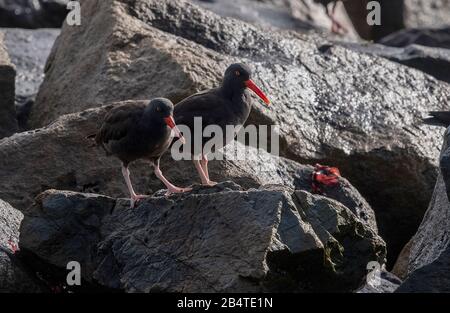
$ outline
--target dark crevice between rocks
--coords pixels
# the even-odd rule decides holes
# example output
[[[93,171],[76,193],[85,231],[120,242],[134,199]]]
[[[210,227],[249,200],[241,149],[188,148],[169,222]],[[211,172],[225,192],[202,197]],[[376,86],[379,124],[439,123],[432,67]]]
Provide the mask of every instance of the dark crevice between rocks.
[[[81,281],[81,286],[69,286],[66,281],[69,271],[48,263],[43,260],[30,251],[22,248],[20,251],[15,254],[15,257],[22,262],[22,263],[32,278],[37,280],[42,287],[44,293],[121,293],[124,291],[105,287],[94,282],[90,282],[83,279]]]

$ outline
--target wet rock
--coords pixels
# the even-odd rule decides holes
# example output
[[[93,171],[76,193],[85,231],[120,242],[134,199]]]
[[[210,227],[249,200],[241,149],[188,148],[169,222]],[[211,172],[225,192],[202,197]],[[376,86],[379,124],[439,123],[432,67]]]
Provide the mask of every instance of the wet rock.
[[[388,242],[393,259],[417,229],[430,198],[437,173],[438,131],[419,124],[426,111],[446,108],[449,95],[448,87],[431,77],[418,71],[381,58],[350,50],[313,35],[303,35],[264,30],[237,20],[223,18],[184,1],[90,1],[83,4],[84,23],[76,29],[65,26],[57,41],[47,64],[46,77],[38,95],[31,119],[34,126],[46,125],[62,114],[81,110],[113,101],[131,99],[147,99],[157,96],[165,96],[176,102],[197,91],[217,85],[227,65],[239,61],[251,64],[256,80],[269,95],[274,104],[269,108],[256,104],[247,123],[257,124],[279,124],[282,156],[305,163],[320,163],[338,166],[341,170],[375,208],[381,233]],[[103,29],[100,34],[93,29]]]
[[[19,230],[20,224],[23,218],[23,214],[2,200],[0,200],[0,293],[27,293],[42,292],[43,290],[37,281],[18,258],[17,253],[19,237]]]
[[[69,0],[0,0],[0,27],[27,28],[57,28],[61,26],[68,12],[66,7]]]
[[[438,28],[450,25],[449,15],[450,9],[450,1],[446,0],[404,0],[404,20],[406,28],[416,28],[420,27],[423,28],[427,27],[434,28]]]
[[[4,43],[4,34],[0,31],[0,139],[11,135],[18,130],[16,115],[14,104],[15,86],[15,77],[16,73],[14,65],[12,64]]]
[[[399,31],[383,38],[379,43],[385,45],[395,47],[405,47],[414,44],[431,47],[450,49],[450,27],[446,27],[442,28],[436,29],[427,28],[407,29]]]
[[[305,206],[297,207],[288,192],[262,189],[243,191],[241,187],[231,182],[224,182],[213,188],[196,187],[193,192],[168,198],[155,196],[142,201],[135,210],[130,209],[128,201],[97,195],[51,190],[40,195],[35,204],[25,212],[25,219],[21,228],[21,248],[35,255],[42,261],[56,267],[65,267],[68,261],[80,261],[83,277],[86,281],[117,290],[129,292],[243,292],[278,291],[348,290],[356,281],[348,281],[344,283],[338,270],[332,268],[336,256],[326,254],[326,249],[302,211]],[[374,257],[383,260],[384,242],[360,222],[361,233],[351,235],[352,230],[346,230],[346,240],[354,240],[355,244],[365,242],[357,257],[366,263]],[[340,218],[348,218],[351,225],[356,218],[348,209]],[[330,202],[329,209],[341,205],[337,202]],[[330,229],[337,236],[341,231],[337,229]],[[334,240],[339,246],[340,240],[329,238],[326,242]]]
[[[17,73],[16,78],[16,94],[15,98],[17,118],[21,130],[26,130],[28,127],[27,122],[40,85],[44,77],[44,67],[48,56],[56,38],[59,34],[59,29],[49,29],[29,30],[21,29],[5,28],[1,30],[5,35],[5,46],[7,47],[12,63],[15,65]]]
[[[101,193],[115,197],[128,196],[127,190],[120,171],[120,161],[114,158],[106,157],[104,151],[98,148],[92,147],[92,142],[85,137],[96,132],[106,113],[113,105],[110,105],[75,114],[64,116],[48,127],[15,135],[0,142],[0,172],[5,179],[0,181],[0,195],[21,210],[32,204],[35,196],[50,188],[62,188],[75,191]],[[226,149],[223,161],[214,159],[210,163],[210,171],[212,179],[217,181],[231,179],[246,188],[257,188],[261,185],[282,184],[291,189],[311,190],[311,175],[314,168],[283,158],[272,155],[263,150],[236,144],[235,149]],[[360,194],[345,178],[341,178],[339,185],[323,188],[323,194],[344,204],[376,233],[377,226],[373,210]],[[190,185],[200,180],[191,161],[174,161],[168,152],[161,162],[162,171],[170,180],[179,185]],[[164,187],[153,174],[150,164],[143,162],[136,162],[131,168],[133,182],[137,191],[148,194]]]
[[[390,60],[419,70],[445,82],[450,83],[450,49],[437,48],[433,47],[428,47],[415,44],[400,48],[386,46],[378,44],[371,44],[365,45],[353,44],[342,44],[345,46],[360,52],[383,57]]]

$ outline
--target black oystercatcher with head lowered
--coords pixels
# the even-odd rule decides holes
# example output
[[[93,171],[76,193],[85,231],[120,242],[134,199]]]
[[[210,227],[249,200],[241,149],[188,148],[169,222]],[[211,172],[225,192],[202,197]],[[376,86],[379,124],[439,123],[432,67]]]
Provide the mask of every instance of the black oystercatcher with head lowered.
[[[147,104],[141,103],[129,103],[118,106],[112,109],[106,116],[101,128],[95,138],[97,144],[105,149],[108,155],[114,155],[122,161],[122,172],[131,196],[131,206],[134,207],[135,203],[146,196],[136,194],[131,183],[128,165],[132,162],[139,159],[146,159],[152,162],[154,166],[154,173],[164,184],[168,190],[168,194],[173,193],[180,193],[188,190],[172,185],[163,175],[159,167],[160,158],[170,145],[172,129],[183,142],[184,140],[175,123],[173,117],[173,105],[170,100],[162,98],[158,98],[151,101]]]
[[[202,118],[202,133],[205,128],[210,125],[217,125],[221,128],[224,135],[227,133],[225,129],[227,125],[238,126],[244,125],[249,115],[251,108],[251,97],[247,89],[254,91],[268,106],[270,102],[266,96],[256,85],[251,79],[251,71],[249,67],[243,64],[232,64],[227,69],[220,87],[195,94],[183,100],[174,106],[174,117],[177,124],[187,126],[192,134],[194,134],[194,118],[198,117]],[[201,147],[194,147],[194,140],[191,140],[191,151],[194,155],[193,161],[201,179],[203,185],[207,185],[211,186],[216,184],[210,180],[208,170],[208,160],[203,150],[206,143],[211,138],[202,138]],[[195,151],[200,151],[200,155],[195,155]],[[224,140],[224,146],[229,143]]]

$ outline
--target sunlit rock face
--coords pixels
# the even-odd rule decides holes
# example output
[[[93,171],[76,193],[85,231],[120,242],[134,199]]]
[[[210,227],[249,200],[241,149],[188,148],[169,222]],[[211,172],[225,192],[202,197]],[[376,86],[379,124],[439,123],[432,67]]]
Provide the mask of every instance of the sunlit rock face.
[[[75,28],[65,25],[48,60],[45,80],[40,90],[30,123],[36,127],[48,124],[62,114],[80,111],[112,101],[135,99],[148,99],[158,96],[165,96],[176,102],[195,92],[218,85],[227,66],[236,61],[248,63],[252,67],[255,80],[270,97],[273,105],[267,108],[255,101],[248,123],[261,124],[276,124],[280,125],[281,155],[305,163],[321,162],[339,166],[342,171],[374,206],[381,231],[388,243],[390,254],[395,257],[417,229],[430,198],[436,176],[439,131],[419,124],[428,110],[447,108],[449,89],[433,78],[420,72],[381,58],[350,50],[315,35],[302,35],[268,30],[233,19],[224,18],[190,3],[182,1],[86,1],[82,2],[83,25]]]

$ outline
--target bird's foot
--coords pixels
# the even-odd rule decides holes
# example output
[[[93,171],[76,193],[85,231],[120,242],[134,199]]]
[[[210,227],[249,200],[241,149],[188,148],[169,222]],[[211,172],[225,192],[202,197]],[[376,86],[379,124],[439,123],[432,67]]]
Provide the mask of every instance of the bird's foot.
[[[331,32],[336,34],[339,35],[345,35],[348,33],[348,29],[345,27],[339,22],[335,19],[333,17],[332,22]]]
[[[201,184],[204,186],[211,187],[213,187],[215,186],[219,183],[212,181],[208,181]]]
[[[192,191],[192,188],[185,188],[175,187],[176,186],[169,188],[168,189],[165,195],[168,196],[175,193],[183,193],[187,192]]]
[[[130,203],[131,208],[135,208],[136,203],[140,202],[139,201],[148,197],[147,195],[132,195],[130,200],[131,204]]]

